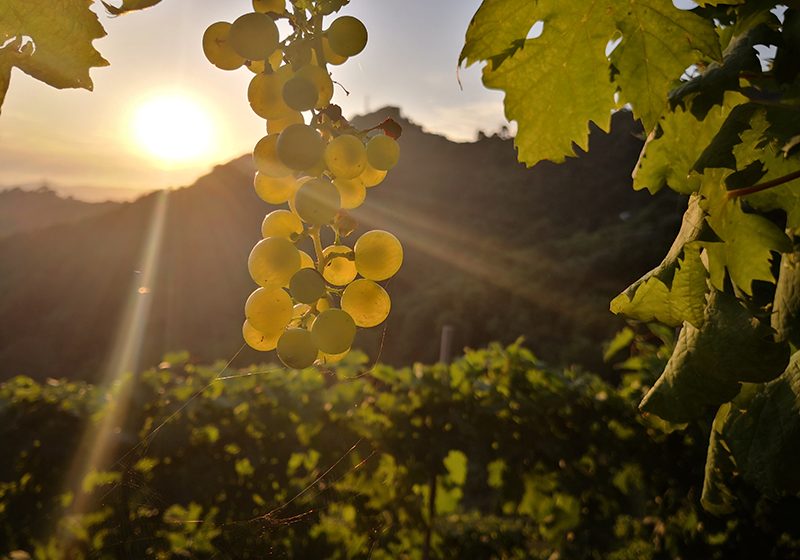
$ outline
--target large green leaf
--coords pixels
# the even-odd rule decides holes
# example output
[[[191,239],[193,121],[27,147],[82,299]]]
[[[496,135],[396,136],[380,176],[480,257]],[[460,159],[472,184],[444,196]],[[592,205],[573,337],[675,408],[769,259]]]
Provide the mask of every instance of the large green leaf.
[[[800,248],[795,244],[795,252],[786,253],[782,256],[779,277],[774,298],[773,311],[771,316],[772,326],[776,331],[779,339],[788,341],[796,347],[800,347]]]
[[[573,143],[585,150],[588,142],[588,122],[593,120],[601,129],[608,130],[611,111],[626,103],[631,103],[635,116],[641,118],[650,130],[666,106],[666,92],[686,68],[703,57],[720,58],[719,46],[712,23],[689,11],[679,10],[665,0],[633,1],[607,0],[599,2],[567,3],[545,0],[534,2],[518,0],[485,0],[476,14],[468,30],[460,61],[471,64],[479,60],[491,61],[484,69],[483,79],[485,86],[506,91],[505,108],[507,118],[518,122],[517,146],[520,160],[531,166],[544,158],[559,162],[574,154]],[[545,22],[541,36],[531,39],[525,38],[536,21]],[[605,53],[609,40],[622,39],[609,60]]]
[[[29,38],[35,48],[5,49],[0,50],[0,72],[4,67],[15,66],[31,76],[57,88],[79,88],[92,89],[92,81],[89,74],[89,68],[103,66],[109,64],[92,45],[93,40],[105,36],[105,32],[96,15],[90,9],[92,0],[4,0],[0,5],[0,44],[14,38]]]
[[[711,407],[727,402],[739,392],[741,382],[763,382],[773,379],[783,371],[788,361],[788,344],[775,342],[772,329],[755,319],[744,305],[732,295],[713,289],[708,298],[702,327],[698,329],[686,322],[680,333],[676,347],[663,373],[641,402],[641,409],[671,422],[680,423],[699,417]]]
[[[718,289],[724,288],[724,272],[727,271],[733,283],[746,294],[752,294],[752,284],[756,279],[775,283],[771,267],[772,251],[785,252],[791,250],[791,243],[782,230],[764,216],[744,212],[738,199],[728,200],[725,179],[729,174],[726,170],[706,170],[700,192],[703,199],[701,205],[708,215],[707,222],[723,242],[707,244],[707,250],[712,284]]]
[[[707,470],[729,471],[734,464],[734,473],[739,475],[768,495],[777,496],[800,492],[800,470],[797,466],[797,445],[800,440],[800,353],[795,353],[789,365],[781,376],[768,384],[747,386],[731,404],[720,408],[714,423],[712,443],[716,441],[727,452],[708,453]],[[713,496],[720,493],[719,482],[712,479],[704,490],[704,504],[708,495]]]
[[[723,104],[710,110],[705,119],[699,120],[690,112],[680,107],[662,116],[659,122],[660,134],[656,135],[655,131],[649,136],[633,174],[633,187],[637,190],[645,189],[654,193],[666,186],[680,193],[687,194],[697,191],[700,185],[700,177],[692,172],[697,160],[715,136],[733,108],[748,101],[742,94],[732,92],[727,95]]]
[[[665,93],[672,85],[677,83],[686,68],[697,61],[697,52],[713,59],[721,59],[721,54],[718,39],[713,26],[707,21],[688,11],[676,10],[672,3],[657,0],[645,1],[631,1],[621,3],[615,14],[616,25],[622,36],[622,41],[611,55],[611,61],[619,74],[614,77],[620,88],[622,101],[632,103],[634,114],[642,120],[646,130],[652,130],[667,104]]]

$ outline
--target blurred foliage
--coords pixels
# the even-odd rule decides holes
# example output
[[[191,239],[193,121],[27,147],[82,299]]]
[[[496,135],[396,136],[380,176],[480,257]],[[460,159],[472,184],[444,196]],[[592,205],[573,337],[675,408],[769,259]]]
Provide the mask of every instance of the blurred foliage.
[[[364,355],[356,355],[334,371],[290,371],[267,365],[219,375],[223,366],[197,366],[184,355],[172,355],[159,367],[122,380],[107,394],[87,384],[54,379],[41,384],[21,376],[0,385],[0,433],[4,460],[0,462],[0,554],[26,551],[36,558],[329,558],[420,559],[428,526],[432,522],[431,558],[667,558],[800,558],[799,501],[788,498],[763,499],[752,488],[738,487],[740,510],[716,518],[699,507],[708,424],[690,424],[683,430],[639,415],[634,408],[671,351],[672,330],[653,327],[645,331],[627,330],[607,348],[607,358],[616,360],[622,381],[617,387],[584,370],[548,368],[519,343],[468,352],[452,364],[395,369],[381,364],[366,370]],[[127,398],[129,412],[118,430],[106,469],[71,482],[72,460],[85,454],[82,431],[98,424]],[[433,519],[429,519],[429,501],[434,497]],[[73,505],[87,504],[79,514]]]

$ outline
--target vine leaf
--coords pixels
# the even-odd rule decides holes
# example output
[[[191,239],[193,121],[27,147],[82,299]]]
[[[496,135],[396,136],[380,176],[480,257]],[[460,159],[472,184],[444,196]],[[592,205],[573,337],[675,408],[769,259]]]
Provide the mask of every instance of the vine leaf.
[[[678,79],[687,67],[697,61],[697,52],[717,60],[722,57],[717,34],[711,24],[689,11],[675,9],[669,2],[646,1],[631,1],[624,3],[620,14],[615,16],[617,28],[622,34],[622,43],[611,53],[611,61],[619,73],[614,80],[620,87],[622,99],[631,103],[635,115],[642,120],[645,130],[652,130],[667,105],[665,93]]]
[[[133,11],[139,10],[151,7],[159,3],[162,0],[123,0],[118,8],[105,1],[102,2],[107,11],[112,15],[116,16]]]
[[[652,413],[665,420],[676,423],[686,422],[700,416],[711,406],[718,406],[732,399],[739,391],[741,382],[761,383],[774,379],[785,369],[789,358],[788,344],[775,342],[772,329],[754,318],[747,308],[733,296],[713,289],[708,296],[702,327],[698,329],[689,323],[685,323],[679,335],[676,347],[661,376],[644,398],[640,406],[643,412]]]
[[[10,67],[15,66],[31,76],[56,88],[82,88],[91,90],[93,86],[89,73],[90,68],[109,64],[91,44],[94,40],[105,36],[105,32],[96,15],[90,9],[92,0],[62,0],[55,2],[44,0],[6,0],[0,4],[0,45],[15,39],[18,48],[0,48],[0,86],[8,84]],[[5,88],[0,87],[4,95]]]
[[[519,122],[515,141],[519,160],[531,166],[544,159],[560,162],[574,154],[573,143],[585,150],[588,146],[588,122],[593,121],[603,130],[609,130],[611,111],[630,101],[634,113],[650,130],[666,106],[666,91],[683,70],[703,56],[718,59],[722,56],[713,24],[692,13],[655,0],[618,2],[609,0],[587,3],[566,3],[549,0],[534,2],[519,0],[484,0],[469,27],[459,62],[469,65],[480,60],[491,62],[483,70],[483,81],[487,87],[505,91],[506,118]],[[541,36],[529,40],[526,35],[537,21],[545,22]],[[621,36],[622,40],[609,61],[606,51],[609,41]],[[570,99],[565,103],[564,92],[570,92]],[[619,89],[621,94],[619,101],[614,100]]]
[[[787,340],[796,347],[800,347],[800,248],[796,244],[794,253],[785,253],[782,257],[780,271],[773,304],[773,312],[771,316],[772,326],[775,330],[779,340]]]
[[[677,261],[674,276],[670,287],[655,275],[648,278],[638,286],[631,300],[625,292],[611,301],[610,307],[612,312],[645,322],[656,321],[669,326],[680,326],[684,320],[697,327],[702,324],[707,286],[707,273],[700,257],[700,246],[694,243],[685,247],[683,252],[684,258]]]
[[[791,242],[781,229],[769,220],[761,216],[744,212],[738,199],[728,200],[725,185],[725,177],[731,173],[725,170],[711,169],[704,173],[700,193],[703,198],[701,205],[708,215],[707,221],[722,243],[709,243],[706,247],[712,285],[719,290],[723,289],[726,269],[735,286],[748,295],[752,295],[752,284],[755,279],[775,283],[771,267],[772,251],[787,252],[791,250]]]
[[[698,190],[700,185],[700,177],[692,172],[699,157],[714,138],[717,132],[735,107],[747,102],[747,98],[737,92],[729,92],[721,106],[712,108],[704,120],[699,120],[690,112],[680,107],[662,116],[659,122],[659,135],[654,131],[649,135],[633,174],[633,188],[637,190],[646,189],[653,194],[666,186],[682,194],[689,194]]]
[[[721,407],[714,422],[705,472],[731,472],[739,475],[768,495],[777,496],[783,493],[791,494],[800,491],[800,471],[796,464],[797,443],[800,439],[800,353],[795,353],[785,371],[780,377],[765,385],[751,385],[744,388],[739,396],[728,405]],[[720,480],[708,477],[703,493],[703,504],[709,503],[716,505],[720,494],[729,493]]]

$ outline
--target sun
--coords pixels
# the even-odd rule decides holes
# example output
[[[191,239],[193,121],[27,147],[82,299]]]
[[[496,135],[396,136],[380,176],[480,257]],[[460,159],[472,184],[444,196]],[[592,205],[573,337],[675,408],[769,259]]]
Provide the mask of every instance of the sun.
[[[147,98],[137,105],[131,118],[131,130],[137,146],[146,153],[161,163],[166,165],[196,162],[210,155],[215,149],[215,130],[209,111],[186,93],[163,93]]]

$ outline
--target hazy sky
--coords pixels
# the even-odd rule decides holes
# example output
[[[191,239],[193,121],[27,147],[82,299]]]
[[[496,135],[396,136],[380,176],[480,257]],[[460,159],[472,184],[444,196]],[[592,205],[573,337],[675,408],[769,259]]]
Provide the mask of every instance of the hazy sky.
[[[231,21],[251,8],[249,0],[164,0],[154,8],[110,19],[98,5],[94,7],[109,35],[93,44],[111,63],[111,67],[92,69],[95,91],[53,89],[16,70],[0,116],[0,186],[47,181],[72,188],[75,195],[96,197],[113,187],[121,197],[129,197],[133,190],[186,185],[216,164],[248,152],[264,132],[264,121],[250,111],[246,98],[246,87],[253,74],[244,68],[229,73],[216,69],[205,60],[200,43],[205,28],[214,21]],[[474,140],[477,130],[496,131],[503,124],[502,93],[486,90],[480,83],[478,67],[460,71],[463,90],[459,88],[456,72],[457,59],[469,21],[481,0],[354,0],[340,13],[358,16],[370,31],[366,50],[342,66],[332,67],[333,77],[351,92],[348,98],[338,86],[334,99],[349,116],[389,104],[400,106],[407,117],[429,129],[457,140]],[[216,132],[213,155],[200,163],[166,166],[145,153],[133,137],[132,116],[143,100],[168,91],[192,96],[208,115]]]

